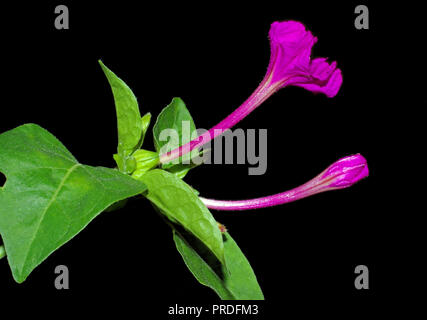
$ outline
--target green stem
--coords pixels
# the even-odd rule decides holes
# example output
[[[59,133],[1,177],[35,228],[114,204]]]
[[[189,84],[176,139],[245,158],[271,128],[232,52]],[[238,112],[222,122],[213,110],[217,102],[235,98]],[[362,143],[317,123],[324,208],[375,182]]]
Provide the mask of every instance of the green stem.
[[[3,245],[1,245],[0,248],[0,259],[4,258],[5,256],[6,258],[6,253],[5,249]]]

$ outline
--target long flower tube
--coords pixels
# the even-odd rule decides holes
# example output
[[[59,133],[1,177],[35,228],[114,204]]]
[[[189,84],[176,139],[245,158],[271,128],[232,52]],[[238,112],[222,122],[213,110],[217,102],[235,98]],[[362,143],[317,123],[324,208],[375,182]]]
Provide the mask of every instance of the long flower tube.
[[[233,211],[256,209],[279,205],[295,201],[319,193],[331,190],[341,189],[349,187],[369,175],[369,171],[366,159],[360,153],[342,158],[333,164],[313,179],[306,183],[296,188],[278,194],[265,197],[247,200],[231,201],[218,200],[208,199],[200,197],[201,201],[209,208],[218,210]]]
[[[167,163],[207,143],[238,123],[277,91],[282,88],[290,85],[302,87],[310,91],[317,93],[322,93],[329,97],[334,97],[340,89],[342,82],[341,70],[336,68],[336,62],[329,64],[325,58],[310,59],[312,46],[317,42],[317,38],[299,22],[293,21],[285,21],[283,22],[274,22],[271,26],[269,34],[271,52],[270,59],[266,74],[263,80],[257,88],[247,100],[227,117],[202,135],[186,144],[160,156],[160,163]]]

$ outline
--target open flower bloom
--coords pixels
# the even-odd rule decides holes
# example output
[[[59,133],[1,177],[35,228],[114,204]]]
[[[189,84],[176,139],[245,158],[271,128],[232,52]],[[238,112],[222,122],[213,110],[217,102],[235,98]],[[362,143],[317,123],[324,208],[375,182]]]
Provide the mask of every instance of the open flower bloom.
[[[165,163],[177,158],[208,142],[236,124],[244,118],[274,93],[281,88],[291,85],[302,87],[310,91],[317,93],[323,93],[328,97],[334,97],[340,89],[342,82],[341,70],[337,69],[335,62],[329,64],[325,58],[319,58],[311,59],[311,50],[317,40],[305,26],[299,22],[293,21],[285,21],[283,22],[274,22],[271,26],[269,34],[271,50],[271,55],[266,75],[260,85],[246,101],[226,118],[218,124],[194,140],[165,154],[161,155],[160,162]]]
[[[276,90],[285,86],[293,85],[302,87],[310,91],[323,93],[329,97],[334,97],[338,92],[342,83],[342,77],[340,69],[336,69],[336,62],[329,64],[325,58],[319,58],[311,59],[311,50],[317,39],[301,23],[294,21],[287,21],[283,22],[274,22],[271,26],[269,34],[271,49],[271,56],[266,76],[264,80],[268,87],[272,87]]]
[[[273,206],[291,202],[322,192],[350,187],[355,183],[368,176],[369,172],[366,160],[362,155],[358,154],[342,158],[330,166],[316,177],[308,182],[298,187],[285,192],[270,196],[248,200],[230,201],[207,199],[200,197],[203,203],[209,208],[219,210],[226,210],[230,211],[255,209]]]

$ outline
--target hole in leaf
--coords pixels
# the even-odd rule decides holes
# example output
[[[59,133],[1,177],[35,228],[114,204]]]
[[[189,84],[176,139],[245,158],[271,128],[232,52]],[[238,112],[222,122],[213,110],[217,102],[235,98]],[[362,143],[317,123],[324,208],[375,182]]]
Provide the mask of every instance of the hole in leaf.
[[[2,188],[6,182],[6,177],[1,171],[0,173],[0,188]]]

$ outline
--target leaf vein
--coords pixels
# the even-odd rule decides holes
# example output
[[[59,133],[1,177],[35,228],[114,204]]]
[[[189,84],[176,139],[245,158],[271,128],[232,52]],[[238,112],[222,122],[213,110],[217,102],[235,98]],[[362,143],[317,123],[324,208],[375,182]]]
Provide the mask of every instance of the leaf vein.
[[[31,250],[32,245],[37,235],[43,220],[46,215],[46,214],[50,207],[56,199],[59,193],[63,187],[66,181],[70,175],[77,167],[82,166],[79,162],[68,169],[66,173],[60,182],[52,197],[49,201],[42,213],[40,217],[39,221],[35,229],[35,231],[29,244],[28,250],[27,250],[23,265],[24,266],[26,265],[29,253]]]

